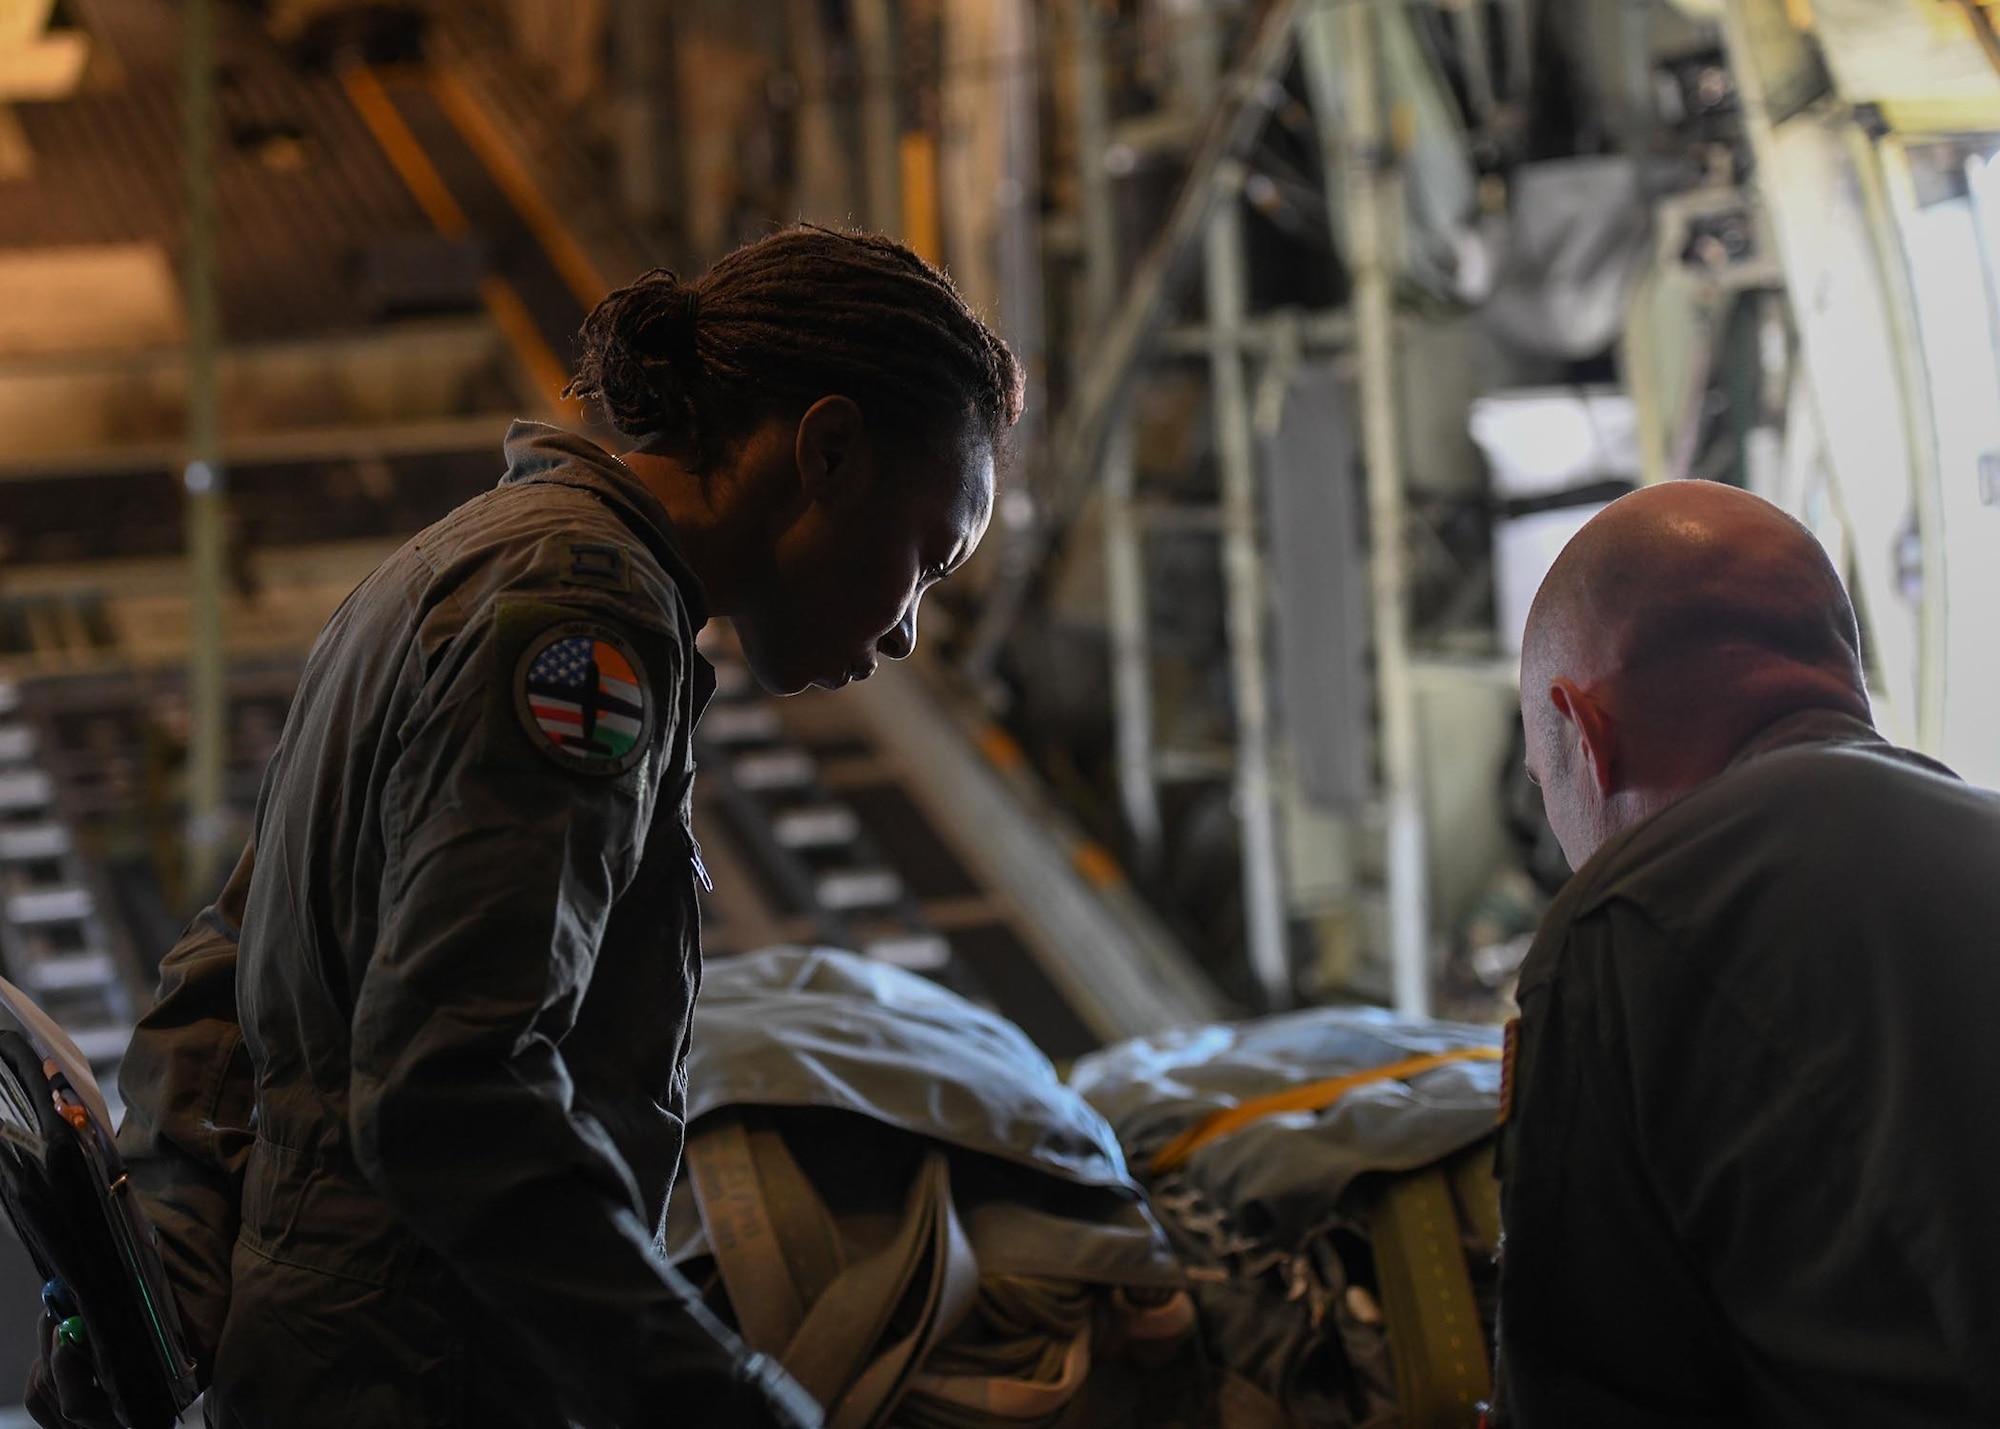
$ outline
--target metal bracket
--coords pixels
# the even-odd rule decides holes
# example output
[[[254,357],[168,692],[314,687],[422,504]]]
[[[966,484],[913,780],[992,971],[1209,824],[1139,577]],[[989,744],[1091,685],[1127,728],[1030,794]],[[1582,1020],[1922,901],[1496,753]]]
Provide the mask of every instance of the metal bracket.
[[[1292,56],[1298,23],[1308,0],[1279,0],[1266,15],[1247,55],[1228,79],[1165,225],[1137,266],[1085,374],[1081,389],[1057,421],[1036,516],[1009,536],[1014,549],[997,575],[962,663],[975,688],[986,684],[1051,550],[1059,544],[1085,500],[1114,416],[1129,390],[1134,368],[1155,342],[1169,315],[1169,299],[1186,277],[1217,209],[1240,193],[1248,172],[1244,160],[1284,91],[1274,81]]]

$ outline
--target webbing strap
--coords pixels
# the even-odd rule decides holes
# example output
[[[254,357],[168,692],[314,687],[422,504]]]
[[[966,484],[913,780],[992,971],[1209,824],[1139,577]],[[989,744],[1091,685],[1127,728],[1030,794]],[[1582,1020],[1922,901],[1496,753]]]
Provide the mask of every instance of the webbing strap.
[[[813,1305],[846,1265],[847,1255],[838,1226],[813,1183],[800,1167],[779,1129],[746,1117],[752,1157],[786,1265],[801,1307]]]
[[[1235,1370],[1225,1370],[1218,1389],[1216,1408],[1220,1429],[1293,1429],[1295,1421],[1276,1399]]]
[[[930,1152],[912,1185],[905,1220],[894,1244],[843,1273],[814,1306],[783,1358],[800,1382],[831,1408],[828,1429],[865,1429],[882,1421],[903,1395],[913,1371],[939,1339],[957,1327],[971,1308],[978,1291],[978,1267],[951,1200],[948,1163],[942,1152]],[[869,1352],[889,1329],[897,1308],[912,1294],[915,1298],[907,1332],[861,1368]]]
[[[1058,1377],[1050,1382],[1000,1376],[917,1374],[911,1380],[909,1392],[944,1402],[986,1418],[1013,1422],[1042,1423],[1060,1413],[1081,1388],[1091,1365],[1090,1329],[1088,1325],[1068,1344]]]
[[[719,1117],[689,1143],[687,1154],[697,1203],[713,1254],[743,1337],[753,1349],[775,1357],[782,1353],[805,1316],[764,1192],[748,1134],[739,1117]]]
[[[1501,1060],[1501,1049],[1490,1047],[1469,1047],[1422,1055],[1253,1098],[1213,1112],[1178,1136],[1154,1156],[1149,1168],[1154,1176],[1180,1167],[1205,1145],[1273,1115],[1326,1110],[1354,1089],[1388,1080],[1405,1080],[1435,1068],[1458,1062]]]
[[[1479,1254],[1489,1257],[1498,1254],[1501,1238],[1501,1224],[1498,1193],[1499,1184],[1494,1173],[1494,1154],[1491,1139],[1484,1139],[1451,1158],[1446,1164],[1453,1191],[1466,1225],[1473,1235]]]
[[[825,1207],[776,1133],[749,1131],[737,1116],[719,1117],[689,1144],[688,1157],[698,1208],[741,1331],[751,1346],[779,1359],[799,1384],[820,1403],[831,1405],[829,1429],[860,1429],[880,1423],[903,1396],[913,1372],[938,1341],[960,1325],[978,1295],[979,1267],[951,1200],[948,1159],[939,1150],[928,1153],[907,1194],[903,1219],[893,1241],[879,1252],[839,1271],[805,1309],[785,1246],[795,1243],[815,1261],[839,1251],[816,1244],[825,1219]],[[907,1304],[906,1333],[876,1353]]]
[[[919,1270],[927,1247],[926,1231],[934,1229],[927,1165],[911,1186],[905,1216],[894,1239],[880,1251],[846,1268],[817,1300],[782,1353],[783,1364],[822,1404],[831,1404],[860,1374]]]
[[[1461,1429],[1475,1420],[1475,1405],[1490,1397],[1491,1387],[1485,1342],[1472,1292],[1452,1190],[1443,1165],[1389,1180],[1372,1215],[1372,1242],[1391,1357],[1394,1363],[1402,1425],[1407,1429]]]
[[[1167,1300],[1155,1305],[1140,1305],[1133,1301],[1121,1290],[1113,1298],[1121,1313],[1119,1324],[1123,1334],[1128,1341],[1171,1341],[1183,1339],[1194,1333],[1198,1323],[1197,1311],[1192,1297],[1186,1291],[1176,1291]]]

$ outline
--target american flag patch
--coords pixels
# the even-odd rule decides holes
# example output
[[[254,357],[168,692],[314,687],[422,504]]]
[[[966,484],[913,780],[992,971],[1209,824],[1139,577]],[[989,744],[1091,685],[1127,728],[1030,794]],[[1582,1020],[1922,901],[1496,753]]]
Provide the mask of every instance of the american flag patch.
[[[643,753],[648,724],[648,694],[635,657],[604,631],[569,626],[545,633],[530,647],[521,676],[521,708],[533,734],[566,764],[576,768],[604,772],[623,771]]]

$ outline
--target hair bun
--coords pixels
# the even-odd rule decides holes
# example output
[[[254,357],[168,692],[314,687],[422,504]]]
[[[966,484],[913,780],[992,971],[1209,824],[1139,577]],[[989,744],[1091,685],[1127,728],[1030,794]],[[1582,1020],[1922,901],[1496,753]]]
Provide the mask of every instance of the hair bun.
[[[723,256],[694,284],[660,268],[607,296],[583,323],[570,393],[594,403],[622,433],[643,438],[649,450],[679,458],[693,471],[707,472],[760,423],[800,412],[831,392],[856,400],[883,431],[937,439],[973,428],[998,451],[1020,407],[1021,369],[1002,341],[973,313],[947,277],[891,237],[801,226],[780,230]]]
[[[655,269],[629,288],[631,313],[623,326],[635,348],[643,353],[669,363],[688,376],[699,362],[697,324],[699,297],[697,285],[682,282],[670,270]]]
[[[580,335],[581,350],[568,395],[595,401],[614,427],[631,437],[664,437],[675,447],[689,447],[698,439],[696,410],[692,390],[702,375],[696,329],[698,298],[696,285],[682,282],[671,270],[655,269],[609,295],[588,315]]]

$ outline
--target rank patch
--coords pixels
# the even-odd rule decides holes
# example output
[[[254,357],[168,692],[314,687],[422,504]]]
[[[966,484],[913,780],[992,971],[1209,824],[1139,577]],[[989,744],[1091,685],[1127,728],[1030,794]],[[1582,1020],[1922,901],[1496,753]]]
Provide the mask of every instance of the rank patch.
[[[624,553],[616,544],[572,542],[564,547],[569,562],[565,578],[572,583],[622,590],[629,589],[630,579]]]
[[[643,666],[629,644],[608,629],[590,622],[571,622],[551,627],[532,640],[521,658],[516,678],[517,706],[532,742],[563,766],[584,773],[615,774],[624,772],[645,756],[652,732],[653,708]]]

